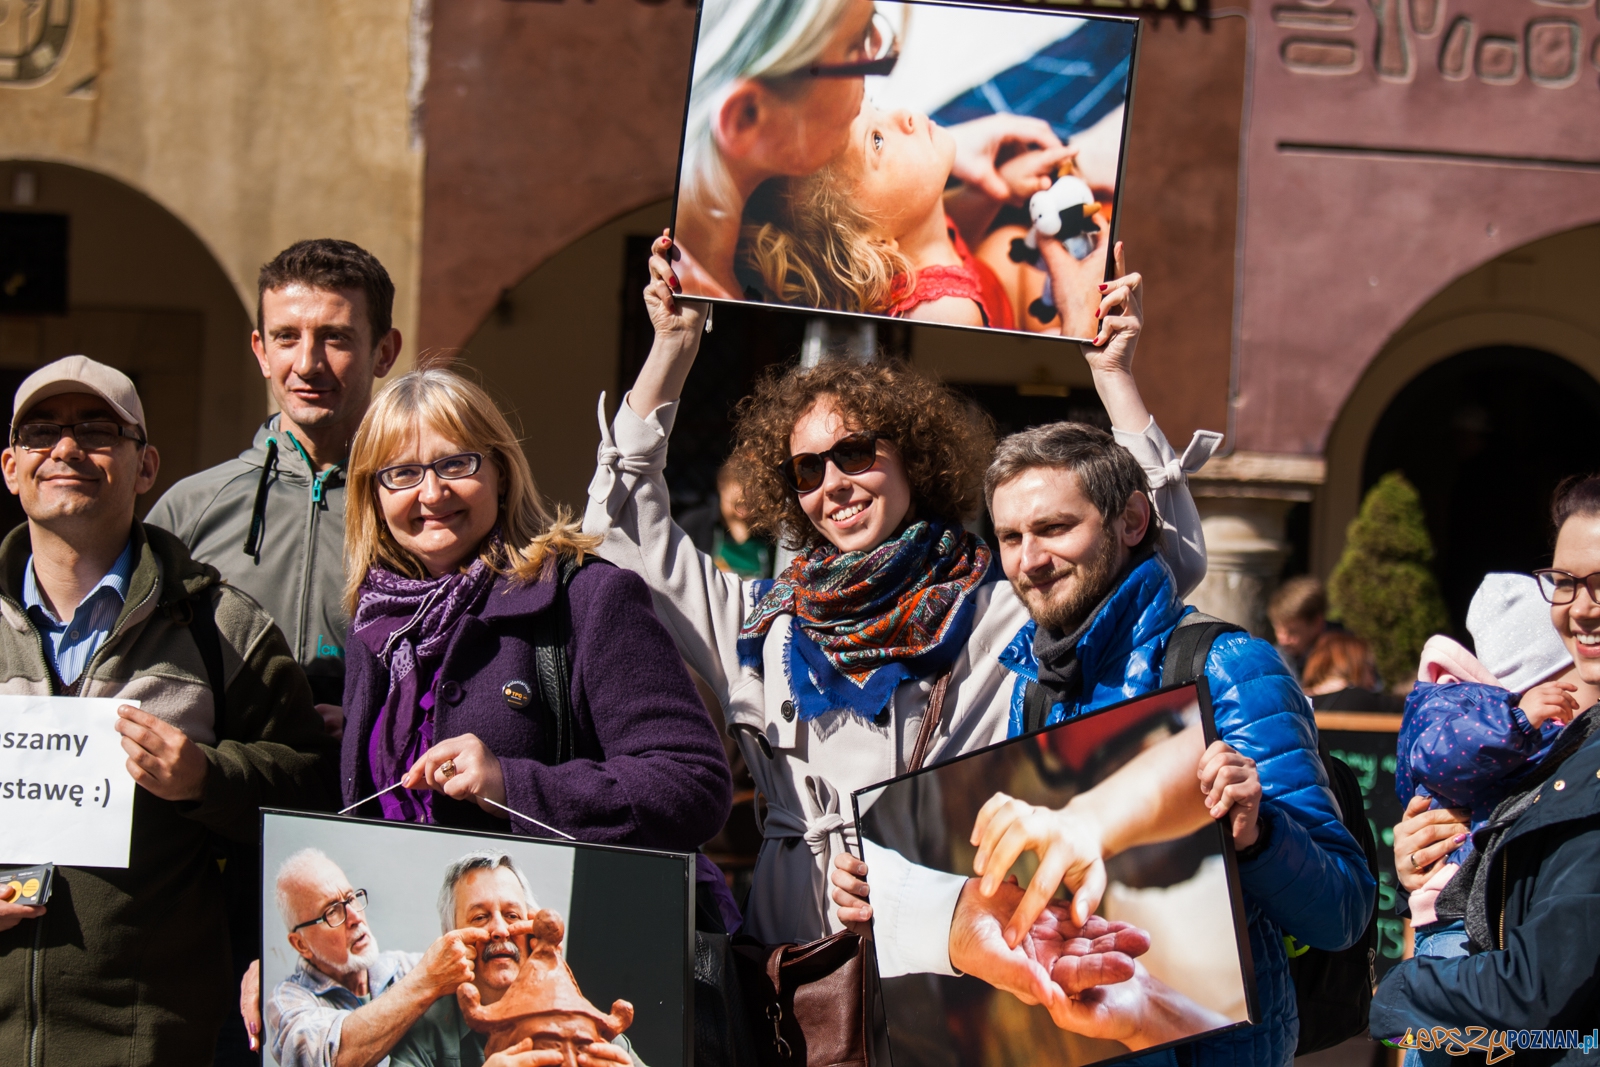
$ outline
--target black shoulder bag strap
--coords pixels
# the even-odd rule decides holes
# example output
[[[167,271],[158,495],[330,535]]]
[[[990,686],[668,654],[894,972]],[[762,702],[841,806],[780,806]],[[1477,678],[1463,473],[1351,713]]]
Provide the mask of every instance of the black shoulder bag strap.
[[[550,764],[561,764],[574,757],[574,711],[571,698],[571,665],[567,650],[571,629],[565,603],[568,585],[582,565],[565,554],[559,556],[555,591],[550,607],[536,617],[533,628],[533,639],[538,686],[547,718]]]
[[[214,699],[214,713],[220,728],[225,705],[225,674],[220,635],[215,618],[215,606],[212,599],[212,587],[207,587],[198,594],[174,605],[172,609],[176,622],[188,627],[199,652]]]
[[[1162,665],[1160,683],[1163,688],[1195,681],[1205,675],[1206,662],[1216,639],[1226,633],[1244,632],[1244,628],[1196,611],[1187,614],[1181,618],[1169,637]]]

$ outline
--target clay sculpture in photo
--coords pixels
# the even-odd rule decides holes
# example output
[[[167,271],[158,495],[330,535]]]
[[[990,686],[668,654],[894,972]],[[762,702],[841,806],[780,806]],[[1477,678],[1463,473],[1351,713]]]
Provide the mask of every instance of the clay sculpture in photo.
[[[527,942],[527,951],[515,981],[498,1002],[484,1007],[474,986],[463,984],[458,993],[465,1018],[471,1029],[487,1035],[485,1057],[531,1039],[533,1049],[573,1046],[579,1051],[596,1042],[610,1042],[630,1026],[635,1015],[631,1002],[614,1000],[609,1013],[602,1012],[584,997],[560,950],[565,930],[561,917],[546,908],[532,917]]]

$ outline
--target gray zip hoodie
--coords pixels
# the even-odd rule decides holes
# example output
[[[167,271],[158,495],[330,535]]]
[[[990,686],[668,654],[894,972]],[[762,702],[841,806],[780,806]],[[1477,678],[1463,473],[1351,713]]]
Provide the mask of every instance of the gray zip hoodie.
[[[185,543],[194,559],[215,567],[226,581],[255,598],[275,620],[307,675],[318,703],[342,704],[345,641],[348,621],[342,608],[345,471],[342,465],[315,473],[303,445],[279,425],[276,414],[259,428],[251,447],[235,458],[179,481],[154,505],[144,521],[170,531]]]

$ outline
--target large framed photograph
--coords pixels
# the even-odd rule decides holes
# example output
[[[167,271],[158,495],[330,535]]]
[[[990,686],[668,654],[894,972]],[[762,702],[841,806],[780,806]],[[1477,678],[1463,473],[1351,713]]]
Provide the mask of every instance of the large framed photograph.
[[[1139,35],[1138,19],[969,3],[850,0],[701,0],[679,167],[673,229],[683,296],[713,301],[753,301],[811,312],[837,312],[1084,339],[1097,334],[1098,284],[1109,277]]]
[[[1071,1000],[1058,1013],[967,974],[904,973],[890,959],[917,954],[875,935],[894,1067],[1044,1063],[1081,1067],[1135,1055],[1251,1023],[1256,1019],[1253,972],[1236,862],[1225,824],[1203,819],[1190,827],[1154,815],[1163,805],[1142,802],[1168,789],[1197,790],[1197,756],[1215,737],[1208,692],[1203,681],[1157,692],[972,753],[853,794],[862,852],[875,873],[923,869],[971,878],[977,873],[979,815],[1010,799],[1073,818],[1080,805],[1110,798],[1122,810],[1152,812],[1148,826],[1134,827],[1137,844],[1105,860],[1106,883],[1100,906],[1080,927],[1069,909],[1072,894],[1060,892],[1026,944],[1019,943]],[[1024,851],[1010,871],[1018,880],[1000,913],[1006,917],[1039,866],[1036,854]],[[979,881],[962,890],[948,937],[964,926],[961,913]],[[896,873],[894,883],[918,884]],[[927,936],[946,938],[942,928]]]
[[[524,1042],[588,1062],[685,1067],[692,1061],[693,856],[264,809],[261,978],[265,1063],[288,1067],[320,1062],[336,1018],[341,1030],[349,1012],[366,1007],[393,1008],[367,1013],[387,1044],[390,1067],[439,1067],[472,1064]],[[420,1016],[401,1005],[422,983],[404,988],[401,976],[449,962],[472,971],[471,983],[430,1000]]]

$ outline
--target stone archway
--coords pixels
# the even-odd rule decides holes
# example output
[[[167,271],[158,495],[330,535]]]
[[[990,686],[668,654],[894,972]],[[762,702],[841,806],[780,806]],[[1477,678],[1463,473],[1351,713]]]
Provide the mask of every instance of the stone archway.
[[[141,512],[177,479],[227,457],[247,445],[255,424],[266,415],[266,394],[249,347],[251,318],[229,278],[199,238],[182,222],[146,195],[112,178],[65,164],[23,161],[0,162],[0,190],[10,194],[0,211],[66,217],[67,298],[65,307],[42,313],[0,313],[0,390],[8,421],[13,390],[32,369],[64,355],[80,353],[125,370],[137,383],[162,463],[157,487],[141,501]],[[20,518],[20,512],[0,509],[0,524]],[[14,498],[0,493],[0,505],[14,508]]]
[[[1586,270],[1600,252],[1600,227],[1590,226],[1549,237],[1492,260],[1451,283],[1424,306],[1375,357],[1348,398],[1326,442],[1327,479],[1317,492],[1312,521],[1312,571],[1325,576],[1337,560],[1349,524],[1377,465],[1413,466],[1420,480],[1457,476],[1446,455],[1452,433],[1471,433],[1474,425],[1492,426],[1493,408],[1507,404],[1537,377],[1573,397],[1586,396],[1591,386],[1600,401],[1600,311],[1587,291]],[[1409,450],[1394,422],[1407,417],[1434,420],[1434,448],[1441,454],[1428,461],[1419,454],[1416,434]],[[1585,454],[1580,443],[1569,458],[1573,470],[1600,467],[1600,447]],[[1511,566],[1528,552],[1526,544],[1497,563],[1484,556],[1484,566]],[[1535,424],[1531,432],[1545,434],[1549,448],[1559,447],[1557,430]],[[1443,398],[1430,408],[1428,391],[1449,393],[1451,409]],[[1423,496],[1447,491],[1436,485],[1422,484]],[[1498,375],[1504,389],[1483,385]],[[1537,526],[1543,519],[1536,514],[1527,520]]]

